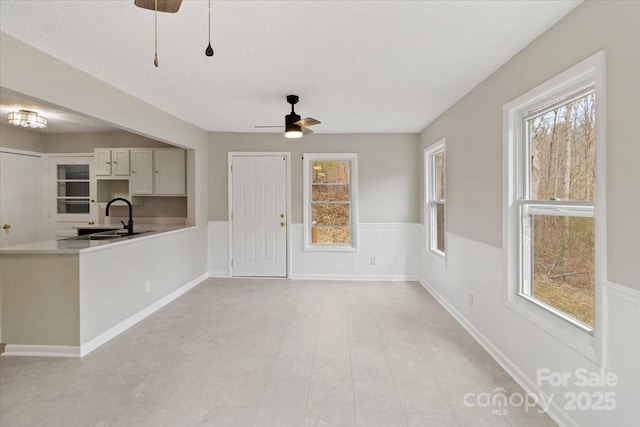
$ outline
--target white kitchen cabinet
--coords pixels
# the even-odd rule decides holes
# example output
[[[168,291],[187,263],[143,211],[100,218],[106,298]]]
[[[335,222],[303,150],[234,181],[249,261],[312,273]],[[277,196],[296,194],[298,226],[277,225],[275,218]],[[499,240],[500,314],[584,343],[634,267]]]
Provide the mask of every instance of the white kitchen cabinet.
[[[147,195],[170,196],[182,196],[186,195],[186,159],[184,150],[170,149],[131,149],[132,163],[131,177],[132,185],[131,194],[139,196]]]
[[[96,172],[96,176],[107,176],[122,177],[130,175],[130,149],[95,149]]]
[[[185,151],[172,149],[156,149],[154,152],[154,189],[156,195],[186,195],[186,172]]]
[[[153,195],[153,177],[154,173],[153,166],[153,149],[131,149],[131,195]]]

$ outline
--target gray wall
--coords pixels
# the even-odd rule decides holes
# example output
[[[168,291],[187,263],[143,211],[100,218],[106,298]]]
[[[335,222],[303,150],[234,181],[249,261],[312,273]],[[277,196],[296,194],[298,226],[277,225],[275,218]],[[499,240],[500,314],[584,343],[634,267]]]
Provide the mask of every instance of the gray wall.
[[[302,154],[317,152],[358,153],[359,221],[365,223],[387,222],[408,223],[418,222],[418,176],[419,159],[416,155],[418,140],[418,134],[313,134],[298,140],[288,140],[280,133],[261,134],[257,133],[210,133],[209,156],[209,220],[224,221],[228,220],[228,176],[227,172],[228,152],[237,151],[267,152],[272,151],[291,152],[292,184],[292,223],[302,223]]]
[[[43,152],[45,134],[41,132],[27,130],[11,125],[0,124],[0,147],[9,148],[35,152]]]
[[[502,247],[502,176],[503,164],[502,109],[503,105],[602,49],[606,50],[606,117],[608,278],[615,282],[640,289],[638,262],[640,258],[640,166],[640,84],[640,2],[589,2],[582,4],[528,46],[428,126],[420,135],[421,147],[427,147],[443,137],[447,138],[447,227],[450,232],[498,247]]]
[[[53,133],[45,134],[44,143],[44,151],[48,153],[72,153],[93,152],[95,148],[162,148],[170,145],[165,144],[143,136],[123,131],[116,131],[114,132],[88,133]]]

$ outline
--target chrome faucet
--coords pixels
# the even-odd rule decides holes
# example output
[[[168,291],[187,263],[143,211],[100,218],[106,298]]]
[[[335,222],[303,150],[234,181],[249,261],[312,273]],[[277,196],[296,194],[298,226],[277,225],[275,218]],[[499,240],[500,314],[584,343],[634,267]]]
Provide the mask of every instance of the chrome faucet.
[[[121,201],[125,202],[128,206],[129,214],[128,225],[124,227],[124,228],[128,230],[128,235],[133,235],[133,228],[132,211],[132,207],[131,203],[127,200],[123,198],[118,197],[111,200],[107,203],[106,208],[105,216],[109,216],[109,211],[111,204],[117,201]]]

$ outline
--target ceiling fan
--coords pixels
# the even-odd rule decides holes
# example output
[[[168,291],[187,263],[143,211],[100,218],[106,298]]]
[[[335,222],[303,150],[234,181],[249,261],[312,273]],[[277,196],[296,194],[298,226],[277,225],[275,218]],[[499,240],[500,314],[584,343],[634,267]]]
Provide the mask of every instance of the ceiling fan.
[[[322,122],[310,117],[301,119],[300,115],[296,114],[294,110],[294,105],[298,103],[299,99],[298,95],[288,95],[286,98],[288,103],[291,104],[291,113],[285,116],[285,137],[290,138],[298,138],[314,132],[307,127],[319,124]],[[276,127],[280,128],[284,126],[255,126],[255,128],[272,128]]]

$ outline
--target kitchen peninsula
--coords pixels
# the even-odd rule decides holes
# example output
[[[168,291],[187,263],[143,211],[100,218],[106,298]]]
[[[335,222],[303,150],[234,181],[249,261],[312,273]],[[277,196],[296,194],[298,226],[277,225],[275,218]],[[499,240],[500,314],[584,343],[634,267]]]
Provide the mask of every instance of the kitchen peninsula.
[[[189,271],[207,271],[177,248],[197,244],[200,227],[174,226],[148,231],[141,227],[135,235],[116,235],[113,231],[63,240],[53,240],[10,247],[0,249],[1,322],[2,342],[7,344],[5,355],[16,355],[82,357],[204,280],[207,276],[190,277]]]

